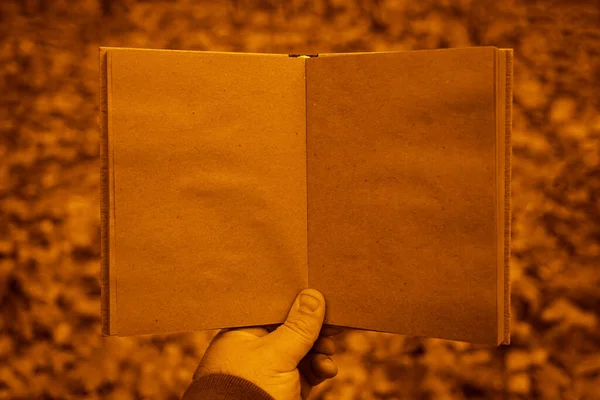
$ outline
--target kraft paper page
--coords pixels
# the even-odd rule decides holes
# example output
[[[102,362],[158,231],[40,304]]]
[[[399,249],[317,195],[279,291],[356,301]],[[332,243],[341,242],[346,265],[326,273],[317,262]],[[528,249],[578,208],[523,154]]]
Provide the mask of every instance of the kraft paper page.
[[[374,54],[361,54],[307,59],[307,166],[309,286],[322,292],[328,301],[325,323],[372,330],[493,344],[498,341],[497,301],[496,162],[495,47]]]
[[[285,55],[272,55],[120,49],[108,50],[107,64],[109,133],[114,165],[110,166],[114,180],[114,262],[110,273],[116,276],[116,331],[111,334],[129,335],[282,323],[298,291],[307,287],[306,208],[305,65],[303,59],[291,59]]]

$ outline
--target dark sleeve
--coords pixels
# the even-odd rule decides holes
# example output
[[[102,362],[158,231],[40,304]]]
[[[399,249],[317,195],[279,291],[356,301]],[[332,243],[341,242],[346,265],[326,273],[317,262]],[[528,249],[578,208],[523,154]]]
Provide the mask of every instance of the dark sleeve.
[[[275,400],[272,396],[255,384],[243,378],[236,376],[224,374],[209,374],[193,380],[181,399],[184,400]]]

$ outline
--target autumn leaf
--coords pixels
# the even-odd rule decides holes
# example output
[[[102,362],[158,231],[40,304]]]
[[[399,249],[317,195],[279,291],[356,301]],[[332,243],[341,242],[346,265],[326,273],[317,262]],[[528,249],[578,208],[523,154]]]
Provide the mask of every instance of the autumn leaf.
[[[563,298],[558,298],[551,303],[543,312],[541,316],[543,321],[554,322],[559,322],[566,327],[572,327],[576,326],[590,329],[594,329],[598,323],[598,317],[593,313],[582,310],[568,300]]]

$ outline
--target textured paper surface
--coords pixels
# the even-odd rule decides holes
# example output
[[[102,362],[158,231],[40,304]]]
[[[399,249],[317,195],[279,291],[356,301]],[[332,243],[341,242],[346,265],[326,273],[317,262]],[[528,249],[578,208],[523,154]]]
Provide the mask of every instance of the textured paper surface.
[[[497,305],[496,160],[495,47],[463,49],[351,55],[307,59],[307,169],[309,285],[323,293],[328,302],[325,323],[365,329],[484,343],[497,343]]]
[[[108,51],[108,90],[109,134],[114,155],[115,243],[113,272],[116,276],[116,303],[117,333],[123,335],[180,331],[278,323],[282,322],[297,293],[307,286],[306,266],[305,93],[303,60],[280,55],[123,50]]]
[[[104,48],[101,52],[102,83],[107,89],[102,101],[102,168],[103,196],[103,333],[129,335],[282,323],[297,292],[308,286],[320,290],[328,301],[325,323],[347,327],[492,344],[509,341],[510,149],[511,56],[492,47],[433,51],[323,54],[316,58],[294,58],[287,55]]]

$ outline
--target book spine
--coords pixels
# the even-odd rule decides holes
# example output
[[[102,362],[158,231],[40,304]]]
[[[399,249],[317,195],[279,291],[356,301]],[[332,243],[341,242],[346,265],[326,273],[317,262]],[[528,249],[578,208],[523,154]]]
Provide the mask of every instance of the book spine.
[[[308,54],[304,55],[300,54],[288,54],[289,57],[304,58],[314,58],[318,57],[318,54]]]
[[[110,336],[110,307],[109,264],[109,184],[108,157],[108,134],[107,130],[108,126],[107,101],[107,63],[106,50],[100,47],[99,54],[99,66],[100,71],[99,75],[100,85],[99,106],[100,116],[99,121],[100,143],[100,182],[101,192],[100,205],[101,227],[100,247],[101,247],[100,279],[101,293],[101,332],[103,336]]]
[[[504,241],[504,307],[504,340],[502,344],[510,345],[510,313],[511,309],[510,294],[510,268],[511,246],[511,164],[512,150],[511,145],[512,123],[512,101],[513,55],[513,49],[505,49],[506,56],[505,113],[505,202]]]

